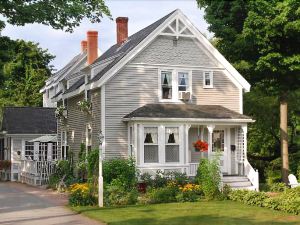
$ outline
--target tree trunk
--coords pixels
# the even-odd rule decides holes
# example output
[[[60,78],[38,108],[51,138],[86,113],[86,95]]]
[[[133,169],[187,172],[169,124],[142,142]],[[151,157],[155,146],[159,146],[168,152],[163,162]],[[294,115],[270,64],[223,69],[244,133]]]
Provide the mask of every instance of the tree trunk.
[[[287,117],[288,115],[287,104],[288,106],[287,101],[285,97],[283,97],[280,101],[280,131],[281,145],[281,149],[282,169],[282,180],[287,186],[288,182],[289,168],[288,149],[288,136]]]

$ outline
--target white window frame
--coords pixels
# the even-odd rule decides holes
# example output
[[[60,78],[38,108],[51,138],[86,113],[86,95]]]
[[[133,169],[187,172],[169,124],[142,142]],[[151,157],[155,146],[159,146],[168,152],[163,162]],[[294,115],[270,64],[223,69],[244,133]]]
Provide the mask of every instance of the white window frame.
[[[141,160],[142,164],[154,165],[159,164],[162,160],[161,156],[161,152],[160,141],[161,143],[160,136],[160,126],[158,125],[146,125],[148,126],[143,126],[143,128],[141,130],[141,136],[140,134],[141,139],[142,149],[141,156]],[[147,162],[146,164],[144,157],[144,153],[145,149],[144,147],[145,145],[149,145],[158,146],[158,162]],[[144,143],[144,133],[145,128],[157,128],[157,144],[151,143]]]
[[[53,143],[52,144],[52,160],[54,161],[58,160],[58,146],[56,142],[55,142]]]
[[[154,166],[158,167],[160,166],[173,165],[171,166],[183,165],[184,161],[184,140],[183,142],[184,134],[183,125],[181,124],[157,124],[148,123],[144,124],[140,125],[139,133],[140,145],[139,143],[140,149],[140,153],[139,151],[140,157],[140,166],[150,166],[150,167]],[[158,163],[145,163],[144,160],[144,128],[148,128],[146,127],[157,127],[158,129]],[[165,159],[165,149],[166,143],[165,139],[166,127],[169,128],[178,128],[179,130],[179,162],[166,162]]]
[[[207,71],[203,71],[203,88],[208,88],[206,89],[213,88],[214,84],[213,86],[213,71],[209,71],[205,70]],[[206,85],[206,81],[205,83],[206,79],[206,74],[209,73],[210,79],[210,85]]]
[[[175,102],[182,103],[182,102],[179,98],[179,94],[178,77],[178,73],[180,72],[184,73],[188,73],[188,77],[189,85],[188,90],[191,94],[192,96],[192,70],[186,69],[179,69],[165,68],[167,69],[162,68],[158,70],[158,90],[159,102]],[[173,73],[172,74],[172,98],[170,99],[163,99],[162,96],[162,92],[161,73],[161,72],[166,71]]]
[[[30,156],[32,161],[34,158],[34,142],[25,141],[24,144],[25,147],[24,148],[25,150],[24,155],[27,160],[31,160],[29,158]],[[32,154],[29,155],[25,153],[31,151],[32,151]],[[32,150],[28,150],[27,147],[32,147]]]
[[[172,125],[165,125],[164,128],[164,149],[165,153],[164,154],[165,158],[164,159],[164,163],[169,164],[176,164],[180,163],[181,159],[181,141],[180,139],[182,135],[181,134],[180,130],[180,126]],[[179,155],[179,159],[178,162],[166,162],[166,147],[167,145],[172,146],[172,145],[174,146],[178,146]],[[169,128],[177,128],[178,130],[178,143],[167,143],[167,139],[168,137],[166,135],[166,129]]]

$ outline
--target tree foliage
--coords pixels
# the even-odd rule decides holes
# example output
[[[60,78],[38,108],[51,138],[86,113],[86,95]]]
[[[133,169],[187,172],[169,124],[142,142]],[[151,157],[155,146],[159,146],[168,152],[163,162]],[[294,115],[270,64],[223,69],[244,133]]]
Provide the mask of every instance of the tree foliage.
[[[15,25],[22,26],[26,24],[38,23],[51,26],[55,29],[66,29],[66,31],[72,32],[74,27],[79,26],[84,17],[88,18],[92,23],[100,22],[103,15],[105,15],[111,18],[110,12],[108,8],[105,4],[105,0],[55,0],[51,1],[45,0],[9,0],[7,1],[1,1],[0,6],[0,14],[6,18],[8,23]],[[4,26],[4,22],[0,20],[0,31]]]
[[[41,49],[38,45],[32,42],[28,42],[21,40],[12,40],[7,37],[0,37],[0,108],[7,106],[42,106],[42,95],[38,92],[43,86],[45,81],[51,74],[52,67],[49,64],[54,57],[45,50]]]

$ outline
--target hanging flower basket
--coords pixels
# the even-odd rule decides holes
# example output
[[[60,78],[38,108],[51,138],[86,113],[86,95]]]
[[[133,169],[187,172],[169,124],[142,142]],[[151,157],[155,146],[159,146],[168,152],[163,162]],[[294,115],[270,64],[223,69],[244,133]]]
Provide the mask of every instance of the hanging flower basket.
[[[62,120],[62,119],[66,119],[67,117],[67,112],[66,108],[62,105],[60,106],[58,106],[55,111],[55,117]]]
[[[77,101],[77,105],[80,111],[85,112],[90,114],[92,109],[92,103],[88,100],[83,100],[78,102]]]
[[[197,140],[197,141],[193,143],[193,145],[195,149],[196,152],[207,152],[208,150],[208,143],[204,141],[200,140]]]

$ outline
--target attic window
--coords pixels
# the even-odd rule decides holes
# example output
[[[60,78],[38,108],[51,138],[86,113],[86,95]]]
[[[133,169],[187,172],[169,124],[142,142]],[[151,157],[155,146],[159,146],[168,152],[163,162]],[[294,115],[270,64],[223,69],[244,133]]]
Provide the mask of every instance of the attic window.
[[[204,71],[203,74],[203,88],[213,88],[213,71]]]

